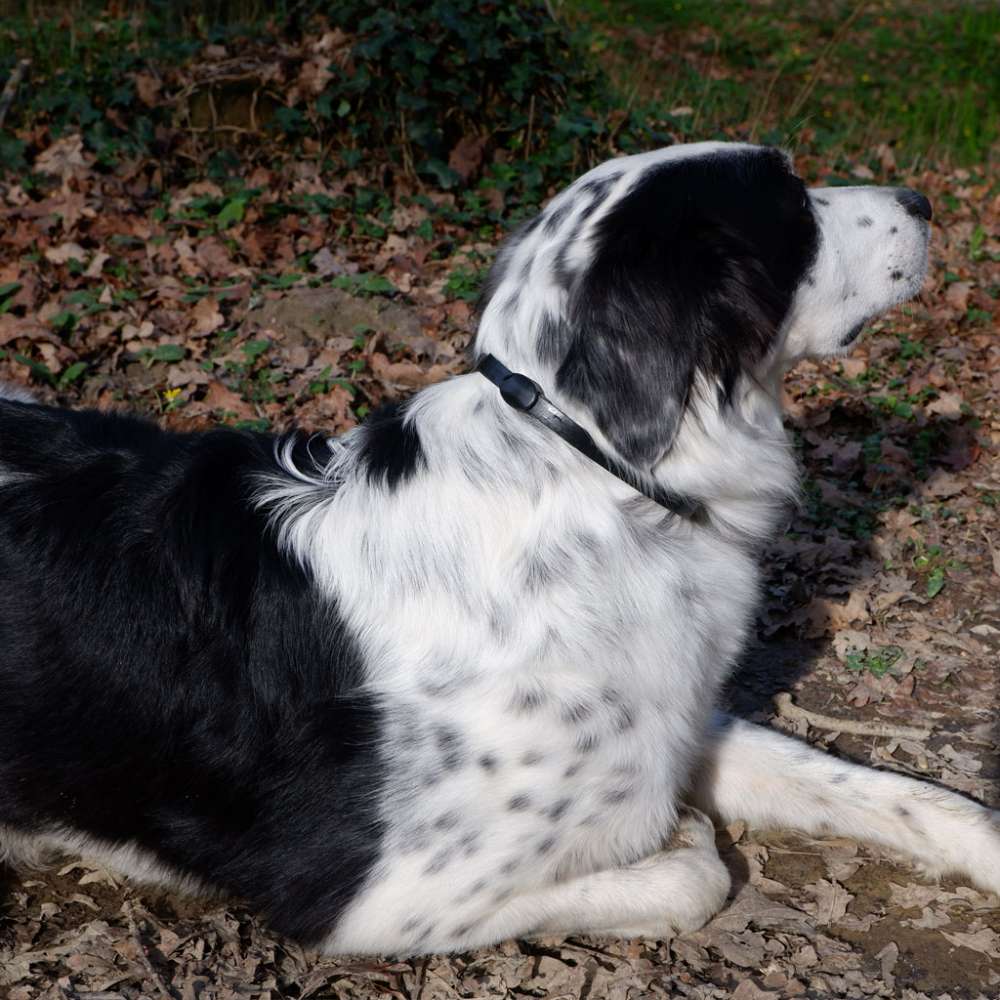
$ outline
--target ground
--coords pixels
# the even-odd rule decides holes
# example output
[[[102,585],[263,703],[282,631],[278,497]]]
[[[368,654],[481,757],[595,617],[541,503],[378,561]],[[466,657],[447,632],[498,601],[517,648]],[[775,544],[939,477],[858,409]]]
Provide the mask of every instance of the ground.
[[[479,226],[456,195],[351,171],[331,175],[306,156],[249,168],[245,177],[166,186],[153,158],[108,169],[72,133],[56,138],[38,133],[31,186],[6,177],[0,186],[0,380],[27,383],[45,401],[137,409],[174,428],[199,428],[221,421],[242,426],[344,431],[376,405],[461,370],[480,272],[494,251],[500,228]],[[924,191],[936,204],[931,273],[919,299],[872,326],[850,358],[800,366],[786,379],[788,428],[803,467],[802,502],[764,557],[767,581],[754,643],[726,693],[732,710],[762,724],[782,728],[846,758],[919,775],[1000,807],[1000,728],[996,716],[1000,643],[1000,357],[996,301],[1000,293],[1000,196],[986,169],[899,167],[887,145],[861,161],[800,155],[796,163],[811,183],[904,183]],[[1000,995],[1000,903],[959,882],[930,883],[902,864],[854,843],[735,827],[719,832],[719,844],[736,877],[734,900],[707,928],[669,942],[585,939],[508,942],[476,953],[414,961],[324,960],[273,934],[236,901],[191,899],[136,886],[88,861],[68,857],[41,871],[6,872],[0,914],[0,995],[16,1000],[50,998],[415,997],[682,997],[752,1000],[806,997],[994,998]],[[774,706],[781,691],[810,712],[847,721],[929,729],[925,737],[841,733],[829,721],[806,722]]]
[[[971,232],[960,205],[935,228],[935,268],[919,303],[880,323],[844,362],[802,365],[787,378],[789,425],[806,470],[803,504],[765,557],[768,580],[758,639],[728,692],[733,710],[763,724],[780,726],[848,758],[927,777],[992,804],[1000,804],[1000,750],[995,720],[1000,622],[1000,463],[997,458],[1000,350],[994,329],[966,325],[970,287],[990,287],[999,269],[988,257],[955,263]],[[732,904],[705,929],[668,943],[587,939],[514,942],[468,955],[399,962],[322,960],[275,936],[236,903],[188,899],[132,885],[92,863],[69,858],[53,869],[9,875],[0,934],[0,978],[12,1000],[73,996],[407,996],[668,996],[762,998],[804,996],[994,997],[1000,993],[1000,909],[997,902],[959,882],[924,882],[911,870],[852,842],[808,840],[735,826],[718,835],[738,888]],[[398,394],[455,366],[468,311],[414,295],[408,304],[328,289],[293,288],[248,307],[234,340],[245,345],[264,335],[292,369],[325,381],[346,352],[360,355],[385,394]],[[828,716],[932,728],[928,740],[848,736],[775,715],[773,695],[791,691],[795,704]],[[100,404],[117,376],[136,406],[146,374],[163,381],[160,365],[120,359],[89,391]],[[208,386],[224,404],[251,420],[275,403],[253,403],[218,380]],[[302,409],[318,424],[335,409],[336,383],[308,394]],[[167,423],[201,423],[212,400],[167,413]],[[379,335],[409,344],[404,361],[378,356]],[[368,347],[357,348],[350,332],[368,326]],[[204,297],[186,307],[193,325]]]

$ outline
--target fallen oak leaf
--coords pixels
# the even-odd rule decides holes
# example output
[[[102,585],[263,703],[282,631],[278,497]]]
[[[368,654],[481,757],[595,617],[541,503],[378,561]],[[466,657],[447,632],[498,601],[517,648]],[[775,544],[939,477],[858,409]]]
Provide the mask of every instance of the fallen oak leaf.
[[[105,264],[112,256],[102,251],[96,251],[84,273],[84,277],[93,279],[100,278]]]
[[[944,499],[950,498],[963,492],[967,484],[959,477],[939,469],[926,481],[923,492],[931,498]]]
[[[188,332],[190,336],[197,337],[207,336],[219,328],[225,323],[225,319],[219,308],[217,300],[211,294],[200,298],[191,312],[193,322]]]
[[[150,72],[144,70],[131,74],[135,86],[137,95],[142,103],[151,108],[156,106],[159,102],[159,95],[162,88],[162,81]]]
[[[321,277],[327,277],[333,275],[339,275],[345,273],[346,269],[343,262],[337,260],[328,247],[323,247],[312,256],[309,266]]]
[[[468,181],[479,169],[482,163],[484,150],[486,143],[486,137],[466,135],[460,138],[449,154],[448,166],[458,174],[463,181]]]
[[[0,315],[0,348],[19,338],[26,338],[30,340],[35,340],[40,338],[51,339],[52,335],[49,329],[32,317],[19,317],[8,313]]]
[[[971,282],[953,282],[947,289],[945,293],[945,301],[954,309],[960,313],[965,313],[968,307],[968,302],[972,287]]]
[[[83,264],[88,256],[88,252],[76,242],[69,241],[55,247],[51,247],[45,250],[43,256],[51,263],[59,265],[67,264],[69,260],[76,260]]]
[[[987,926],[973,932],[968,933],[962,932],[953,932],[941,931],[942,935],[952,944],[982,953],[996,959],[1000,959],[1000,935]]]
[[[822,597],[815,597],[806,608],[807,636],[817,637],[830,632],[837,632],[855,621],[865,621],[869,619],[866,594],[861,591],[852,591],[846,603],[842,605]]]
[[[958,420],[962,415],[962,406],[964,402],[959,393],[945,392],[940,394],[938,398],[927,404],[925,408],[927,412],[935,414],[950,420]]]
[[[241,396],[218,381],[214,381],[208,386],[202,401],[209,409],[231,412],[239,419],[252,419],[257,416],[253,409]]]
[[[806,911],[814,913],[817,924],[821,926],[835,923],[846,915],[848,905],[855,897],[838,883],[820,878],[817,882],[804,885],[803,888],[815,897],[815,903],[809,903],[805,904]]]
[[[88,172],[94,157],[84,152],[83,136],[77,133],[61,137],[35,157],[34,166],[36,172],[59,176],[64,179],[71,175]]]
[[[866,359],[859,357],[848,357],[841,359],[841,364],[844,376],[849,379],[858,377],[868,369],[868,364]]]
[[[386,356],[380,352],[373,352],[370,358],[370,363],[372,371],[380,380],[404,386],[425,386],[430,380],[429,373],[414,363],[406,361],[398,362],[390,362]]]

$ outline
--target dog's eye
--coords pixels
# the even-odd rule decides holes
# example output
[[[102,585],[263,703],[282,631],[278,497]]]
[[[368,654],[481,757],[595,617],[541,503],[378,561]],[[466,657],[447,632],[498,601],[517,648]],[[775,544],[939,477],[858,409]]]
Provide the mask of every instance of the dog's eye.
[[[801,201],[800,208],[804,209],[808,208],[809,204],[809,197],[807,192],[803,191]]]

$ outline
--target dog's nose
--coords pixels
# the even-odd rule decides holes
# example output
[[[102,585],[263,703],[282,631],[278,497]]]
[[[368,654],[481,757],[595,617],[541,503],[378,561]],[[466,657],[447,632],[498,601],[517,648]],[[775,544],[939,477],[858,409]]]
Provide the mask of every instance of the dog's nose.
[[[932,205],[925,196],[910,188],[901,188],[896,191],[896,199],[911,216],[918,216],[929,222],[932,218]]]

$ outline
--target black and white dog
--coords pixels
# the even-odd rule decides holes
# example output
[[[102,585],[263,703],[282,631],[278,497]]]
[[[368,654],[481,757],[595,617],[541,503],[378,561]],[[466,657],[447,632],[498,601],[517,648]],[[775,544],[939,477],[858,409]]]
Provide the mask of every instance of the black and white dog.
[[[780,374],[795,359],[844,352],[868,319],[919,290],[926,267],[930,204],[907,188],[806,189],[779,151],[708,142],[614,160],[583,176],[505,244],[491,273],[473,353],[482,369],[435,386],[335,441],[276,440],[230,430],[180,436],[128,417],[56,410],[10,395],[0,403],[0,825],[12,857],[52,847],[88,853],[133,876],[237,894],[267,915],[274,928],[334,952],[448,952],[544,931],[663,936],[701,925],[723,905],[730,885],[707,817],[867,839],[903,851],[929,871],[959,871],[987,889],[1000,890],[999,814],[940,788],[830,758],[778,733],[714,714],[715,695],[743,646],[757,596],[756,548],[774,530],[797,481],[778,406]]]

